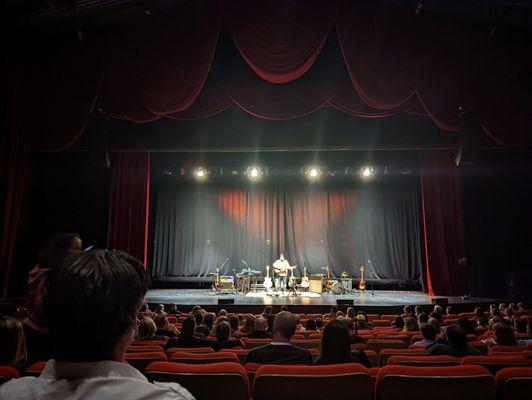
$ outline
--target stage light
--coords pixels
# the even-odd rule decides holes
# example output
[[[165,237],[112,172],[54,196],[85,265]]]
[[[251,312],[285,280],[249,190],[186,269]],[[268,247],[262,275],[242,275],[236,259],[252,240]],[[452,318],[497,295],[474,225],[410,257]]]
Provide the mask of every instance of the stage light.
[[[322,174],[322,172],[320,168],[315,166],[311,166],[306,169],[305,174],[309,180],[310,180],[314,181],[319,179]]]
[[[198,167],[194,169],[193,174],[197,180],[205,180],[208,174],[206,169],[202,167]]]
[[[371,170],[367,167],[365,167],[363,171],[363,176],[368,177],[371,175]]]
[[[373,177],[375,171],[373,167],[369,166],[365,166],[361,168],[360,173],[363,179],[369,179]]]
[[[251,166],[247,168],[245,174],[247,175],[250,180],[254,180],[254,181],[258,180],[262,177],[263,173],[260,167],[256,166]]]

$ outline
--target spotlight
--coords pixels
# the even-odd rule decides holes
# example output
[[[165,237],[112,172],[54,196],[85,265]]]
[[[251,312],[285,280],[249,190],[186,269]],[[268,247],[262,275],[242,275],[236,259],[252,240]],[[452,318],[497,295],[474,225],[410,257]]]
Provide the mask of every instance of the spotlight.
[[[245,173],[248,177],[249,179],[254,180],[258,180],[262,177],[263,173],[261,169],[257,166],[251,166],[247,168]]]
[[[193,174],[196,178],[198,180],[202,180],[206,179],[207,175],[208,174],[206,169],[202,167],[196,167],[198,168],[194,169]]]
[[[306,174],[308,179],[311,180],[318,180],[322,174],[322,172],[320,168],[315,166],[311,166],[306,169],[305,174]]]
[[[364,166],[363,168],[362,166],[360,173],[363,178],[367,179],[371,178],[374,174],[374,168],[370,166]]]

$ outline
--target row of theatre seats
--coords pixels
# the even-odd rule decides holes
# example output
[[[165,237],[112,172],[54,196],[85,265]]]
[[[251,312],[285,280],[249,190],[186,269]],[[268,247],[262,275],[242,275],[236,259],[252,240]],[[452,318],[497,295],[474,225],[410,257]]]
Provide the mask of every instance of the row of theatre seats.
[[[300,399],[319,398],[342,399],[395,399],[424,400],[429,396],[436,399],[496,399],[503,400],[532,398],[532,347],[502,346],[492,347],[488,356],[472,356],[461,358],[446,356],[430,356],[425,349],[383,349],[378,353],[365,349],[374,367],[368,369],[358,364],[346,364],[327,366],[288,366],[247,363],[246,359],[249,349],[227,349],[217,352],[208,347],[183,349],[171,348],[164,351],[160,344],[148,344],[139,340],[129,347],[126,358],[129,363],[143,372],[149,380],[161,382],[170,381],[179,383],[191,391],[198,400],[215,398],[219,400],[232,399]],[[24,374],[38,376],[44,367],[45,361],[30,366]],[[0,367],[0,375],[5,379],[18,376],[17,371]],[[315,358],[320,351],[311,347],[311,352]]]

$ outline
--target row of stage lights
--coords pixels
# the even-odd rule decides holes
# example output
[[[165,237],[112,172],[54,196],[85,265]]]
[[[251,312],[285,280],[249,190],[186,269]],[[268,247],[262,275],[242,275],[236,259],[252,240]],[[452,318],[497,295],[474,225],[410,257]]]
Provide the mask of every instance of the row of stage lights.
[[[326,175],[326,171],[317,166],[309,166],[309,167],[301,169],[301,173],[310,181],[318,181]],[[243,173],[250,181],[259,181],[267,174],[265,170],[258,166],[248,166]],[[206,181],[210,174],[210,170],[202,166],[197,166],[192,171],[192,176],[198,181]],[[376,170],[373,166],[365,165],[356,172],[357,175],[366,180],[371,179],[375,174]],[[353,172],[349,175],[356,175]]]

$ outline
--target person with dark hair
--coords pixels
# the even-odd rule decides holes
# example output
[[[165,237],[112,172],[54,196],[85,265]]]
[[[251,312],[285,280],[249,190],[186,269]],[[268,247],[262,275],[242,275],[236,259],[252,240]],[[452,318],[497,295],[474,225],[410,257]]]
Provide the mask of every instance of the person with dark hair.
[[[414,317],[409,317],[404,320],[404,325],[403,332],[412,332],[419,331],[419,326],[416,318]]]
[[[348,363],[359,363],[369,368],[370,364],[368,358],[362,351],[356,350],[352,351],[350,345],[351,345],[349,332],[345,323],[336,319],[333,319],[325,326],[321,342],[321,352],[315,364],[318,365],[322,365]]]
[[[485,316],[484,312],[482,308],[483,307],[476,307],[474,310],[474,318],[478,320],[478,319],[486,317]]]
[[[0,318],[0,365],[10,366],[22,372],[26,363],[27,355],[25,338],[24,334],[23,325],[19,320],[8,316]]]
[[[417,318],[420,314],[424,312],[422,308],[422,306],[418,305],[416,305],[414,309],[414,313],[416,317]]]
[[[270,344],[257,348],[251,350],[248,354],[247,362],[252,362],[264,364],[301,364],[312,365],[312,358],[309,351],[292,345],[290,341],[295,332],[297,322],[297,318],[289,312],[283,311],[276,315],[273,325],[273,330],[272,341]]]
[[[280,310],[283,311],[289,311],[288,308],[288,306],[286,305],[282,305]]]
[[[269,314],[267,317],[267,331],[271,337],[273,329],[273,324],[275,319],[275,315],[273,314]]]
[[[267,330],[268,326],[267,321],[264,317],[260,316],[256,319],[255,326],[255,330],[251,333],[246,336],[249,338],[268,338],[272,336],[267,332]]]
[[[43,304],[53,345],[54,358],[48,362],[39,377],[26,377],[10,381],[0,386],[0,399],[50,399],[55,398],[74,399],[114,399],[118,398],[137,399],[194,399],[189,392],[176,383],[152,384],[137,370],[124,361],[126,349],[131,342],[136,325],[136,316],[149,284],[149,277],[141,262],[127,254],[119,251],[103,250],[93,250],[68,257],[60,268],[53,268],[48,274],[46,295]]]
[[[493,337],[495,344],[502,346],[517,346],[518,344],[513,331],[510,327],[502,325],[498,325],[495,329]]]
[[[323,326],[323,319],[319,318],[318,318],[315,320],[316,324],[316,331],[318,331],[318,332],[322,330]]]
[[[255,330],[256,322],[256,318],[255,316],[251,316],[247,318],[246,319],[244,325],[240,331],[243,335],[248,335],[254,332]]]
[[[215,330],[216,336],[217,341],[213,343],[213,347],[215,351],[219,351],[222,349],[230,348],[239,347],[245,348],[245,344],[239,339],[232,338],[230,324],[226,321],[221,321],[216,324]]]
[[[220,309],[218,313],[218,314],[219,317],[223,316],[227,317],[228,314],[226,310],[224,309]]]
[[[425,348],[428,350],[437,343],[436,340],[437,333],[436,329],[434,325],[427,323],[423,323],[420,328],[423,339],[419,341],[413,343],[413,346]]]
[[[458,319],[456,323],[463,328],[466,332],[466,334],[477,334],[475,322],[469,319],[462,317]]]
[[[173,338],[169,339],[166,345],[166,348],[171,348],[173,347],[180,348],[210,347],[213,343],[204,339],[196,337],[196,320],[192,317],[188,317],[182,322],[181,329],[181,335],[177,338]]]
[[[157,329],[155,333],[156,336],[161,336],[170,338],[178,336],[178,332],[175,326],[171,325],[166,315],[160,314],[155,317],[155,324]]]
[[[427,314],[424,311],[417,316],[418,325],[422,326],[421,325],[421,324],[428,323],[429,318]]]
[[[348,330],[349,336],[349,340],[351,344],[356,343],[366,343],[366,340],[365,340],[357,334],[358,328],[356,332],[355,329],[355,323],[358,321],[353,321],[349,318],[345,318],[340,321],[344,323]],[[362,318],[365,316],[357,315],[357,317],[361,316]]]
[[[452,306],[446,306],[445,313],[446,316],[449,317],[450,317],[456,314],[454,314]]]
[[[273,310],[272,306],[265,306],[262,313],[262,316],[267,319],[269,314],[270,315],[271,315]]]
[[[196,322],[196,334],[203,337],[207,337],[210,335],[211,331],[204,323],[204,315],[202,311],[203,310],[198,310],[194,312],[193,316]]]
[[[205,326],[209,329],[209,336],[213,335],[214,327],[214,323],[216,320],[216,315],[213,313],[208,313],[204,316],[204,320],[203,322]]]
[[[330,313],[324,315],[324,317],[325,319],[330,318],[335,318],[336,316],[336,314],[339,310],[338,306],[332,306],[330,312]]]
[[[430,350],[430,355],[447,355],[455,357],[463,357],[473,355],[480,355],[480,352],[476,349],[468,346],[467,335],[464,329],[457,325],[452,325],[447,328],[445,335],[448,343],[439,343],[433,346]]]
[[[182,314],[181,313],[177,308],[177,305],[175,304],[170,304],[168,308],[167,314],[178,317]]]
[[[310,331],[315,331],[317,330],[316,321],[312,319],[308,319],[305,324],[305,330]]]
[[[396,329],[398,331],[403,331],[404,327],[405,327],[404,320],[402,316],[396,316],[392,322],[391,324],[392,328]]]
[[[240,324],[240,322],[237,316],[238,315],[232,314],[229,317],[229,322],[231,329],[233,333],[239,332]]]
[[[191,314],[195,315],[193,314],[197,313],[195,312],[199,310],[200,312],[202,309],[203,308],[199,305],[194,305],[196,306],[193,306],[191,313]]]
[[[404,319],[410,317],[415,317],[414,310],[413,306],[409,305],[403,307],[403,314],[400,316]]]
[[[444,318],[442,314],[434,311],[429,314],[429,318],[433,318],[437,319],[440,323],[442,323],[444,322]]]

